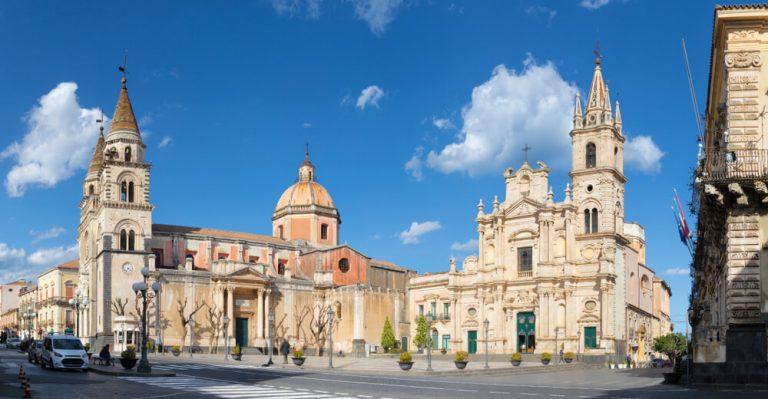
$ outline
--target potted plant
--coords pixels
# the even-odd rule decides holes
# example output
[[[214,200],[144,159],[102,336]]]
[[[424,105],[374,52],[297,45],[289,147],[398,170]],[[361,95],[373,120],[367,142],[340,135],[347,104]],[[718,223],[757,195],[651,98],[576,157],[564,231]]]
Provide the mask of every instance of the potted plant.
[[[155,341],[152,339],[148,339],[147,342],[147,350],[152,353],[154,353],[155,349]]]
[[[85,350],[87,355],[89,359],[91,358],[92,354],[90,350],[91,349],[90,344],[91,343],[86,343],[84,346],[84,350]]]
[[[468,356],[468,352],[464,351],[457,351],[455,355],[454,360],[455,366],[459,369],[465,369],[469,360]]]
[[[128,345],[125,350],[121,352],[120,362],[123,368],[127,370],[132,369],[137,363],[135,346],[131,345]]]
[[[564,359],[567,364],[571,363],[574,360],[575,356],[573,352],[566,352],[564,355]]]
[[[400,354],[398,363],[401,369],[405,371],[407,371],[411,369],[413,365],[412,356],[409,352],[404,352]]]
[[[682,333],[669,333],[669,334],[656,338],[653,344],[653,351],[660,352],[666,354],[672,363],[672,372],[666,373],[668,372],[663,373],[665,383],[672,384],[676,384],[680,381],[682,374],[678,369],[677,364],[677,360],[681,358],[687,351],[687,338]]]
[[[180,355],[181,350],[180,346],[176,345],[174,345],[173,347],[172,345],[171,352],[172,354],[177,357]]]
[[[522,354],[518,352],[511,354],[511,362],[513,366],[520,366],[520,365],[522,361]]]
[[[552,356],[550,353],[546,352],[543,352],[541,356],[541,361],[543,365],[548,365],[550,362],[552,358]]]
[[[300,349],[295,349],[293,353],[292,360],[294,364],[301,367],[304,363],[306,359],[302,350]]]
[[[242,358],[242,350],[240,346],[236,344],[230,351],[230,355],[233,360],[240,361]]]
[[[447,353],[447,349],[444,347],[440,349],[440,353],[444,355]]]

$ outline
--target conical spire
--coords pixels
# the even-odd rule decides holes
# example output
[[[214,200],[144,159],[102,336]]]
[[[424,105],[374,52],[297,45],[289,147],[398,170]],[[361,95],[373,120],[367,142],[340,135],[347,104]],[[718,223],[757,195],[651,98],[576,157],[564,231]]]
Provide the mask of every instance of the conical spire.
[[[619,101],[617,100],[615,104],[615,113],[614,124],[618,132],[621,133],[622,121],[622,119],[620,109]]]
[[[105,142],[103,132],[103,123],[99,129],[99,135],[96,143],[91,161],[88,170],[88,174],[95,173],[99,172],[103,164],[104,158],[104,152]]]
[[[573,118],[573,128],[581,128],[583,125],[583,121],[582,106],[580,96],[577,91],[575,98],[575,102]]]
[[[610,98],[608,88],[603,78],[601,68],[601,60],[598,56],[595,60],[595,68],[589,95],[586,107],[587,125],[601,124],[609,122],[611,118],[611,111]]]
[[[314,181],[314,167],[310,160],[309,149],[309,145],[307,142],[305,151],[304,160],[300,166],[299,171],[299,181],[301,182]]]
[[[120,131],[132,132],[139,136],[139,130],[128,94],[126,77],[124,76],[121,81],[121,88],[118,100],[109,130],[109,134]]]

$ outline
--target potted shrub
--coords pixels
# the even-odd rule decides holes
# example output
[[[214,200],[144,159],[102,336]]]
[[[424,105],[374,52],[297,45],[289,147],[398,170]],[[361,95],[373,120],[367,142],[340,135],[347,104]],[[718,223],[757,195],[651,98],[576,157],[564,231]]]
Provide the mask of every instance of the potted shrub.
[[[302,366],[304,363],[306,359],[304,356],[303,351],[300,349],[295,349],[293,353],[292,360],[294,364],[298,366]]]
[[[135,366],[137,362],[136,353],[135,347],[132,345],[128,345],[125,350],[121,352],[120,362],[123,368],[127,370],[131,369]]]
[[[85,350],[87,355],[89,359],[91,358],[92,354],[90,350],[91,348],[89,343],[86,343],[84,346],[84,350]]]
[[[686,336],[680,333],[669,333],[669,334],[656,338],[653,344],[652,350],[666,354],[672,363],[672,372],[667,372],[663,373],[664,377],[664,382],[670,384],[678,384],[683,373],[678,368],[678,361],[687,351],[688,342]]]
[[[447,353],[447,349],[444,347],[440,349],[440,353],[444,355]]]
[[[574,360],[575,356],[573,352],[566,352],[564,355],[564,359],[566,363],[570,363]]]
[[[520,366],[520,365],[522,361],[522,354],[518,352],[514,353],[513,353],[511,357],[511,362],[513,366]]]
[[[152,339],[148,339],[147,342],[147,350],[152,353],[154,353],[155,349],[155,341]]]
[[[404,352],[400,354],[398,363],[401,369],[405,371],[407,371],[411,369],[413,365],[412,356],[409,352]]]
[[[171,352],[172,354],[177,357],[180,355],[181,350],[180,346],[176,345],[174,345],[173,347],[172,345]]]
[[[550,353],[547,352],[543,352],[541,356],[541,360],[542,364],[547,365],[550,363],[552,356]]]
[[[457,351],[455,355],[454,360],[455,366],[459,369],[465,369],[469,360],[468,356],[468,352],[464,351]]]
[[[241,346],[237,345],[230,350],[230,355],[233,360],[240,361],[242,358],[242,351]]]

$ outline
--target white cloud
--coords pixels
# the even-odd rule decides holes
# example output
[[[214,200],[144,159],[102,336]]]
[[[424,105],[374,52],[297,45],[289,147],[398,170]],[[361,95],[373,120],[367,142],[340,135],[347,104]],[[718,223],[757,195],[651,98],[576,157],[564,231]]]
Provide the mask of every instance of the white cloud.
[[[80,107],[76,96],[77,84],[72,82],[63,82],[40,98],[37,104],[31,109],[26,117],[28,131],[20,142],[15,142],[0,153],[0,160],[7,158],[14,158],[15,164],[6,176],[5,185],[8,195],[12,197],[22,197],[29,186],[36,185],[49,188],[70,177],[76,172],[86,167],[92,153],[98,130],[97,119],[101,117],[101,111],[96,108],[87,109]]]
[[[378,103],[383,97],[385,93],[379,86],[375,85],[371,85],[362,90],[361,93],[356,102],[356,107],[362,110],[369,106],[374,106],[378,108]]]
[[[478,239],[471,239],[463,243],[455,242],[451,245],[450,249],[454,251],[466,252],[470,252],[474,250],[478,249]]]
[[[422,223],[416,222],[412,222],[408,230],[403,231],[399,233],[399,237],[403,244],[419,244],[421,236],[425,234],[442,228],[440,222],[436,221],[427,221]]]
[[[423,152],[423,147],[418,147],[413,155],[409,161],[405,163],[404,167],[405,171],[411,175],[416,181],[421,181],[424,179],[423,170],[423,162],[422,158]]]
[[[172,137],[168,136],[165,136],[158,144],[158,148],[164,148],[168,146],[172,141]]]
[[[370,29],[374,34],[379,35],[383,34],[389,24],[394,18],[396,12],[403,4],[403,0],[346,0],[353,4],[356,16],[367,23]]]
[[[669,268],[664,271],[665,276],[666,275],[689,276],[690,272],[688,268]]]
[[[551,26],[552,21],[553,21],[557,14],[557,10],[541,5],[534,5],[529,7],[525,9],[526,14],[531,15],[535,17],[539,16],[543,16],[547,21],[547,27]]]
[[[57,247],[40,249],[30,254],[27,258],[28,263],[33,266],[51,266],[75,259],[78,257],[78,247],[76,244],[68,247],[61,246]]]
[[[8,262],[15,262],[19,260],[24,258],[26,254],[24,249],[19,249],[10,247],[5,243],[0,242],[0,264]]]
[[[298,17],[310,19],[318,19],[320,15],[322,0],[271,0],[272,6],[279,15],[283,15],[291,17]]]
[[[451,129],[455,128],[455,126],[449,119],[445,118],[439,118],[433,117],[432,122],[435,127],[442,130]]]
[[[538,65],[529,54],[525,61],[523,70],[519,73],[502,65],[495,68],[490,79],[473,89],[470,103],[462,109],[463,126],[456,140],[439,151],[430,151],[427,157],[427,166],[445,173],[464,172],[474,175],[490,171],[494,171],[513,162],[521,162],[523,157],[522,147],[526,144],[532,145],[534,158],[549,160],[553,167],[566,167],[570,162],[570,132],[572,125],[573,100],[578,90],[575,85],[564,80],[551,62]]]
[[[609,4],[611,0],[581,0],[579,4],[582,7],[591,10],[595,10],[600,8]]]
[[[59,227],[53,227],[49,229],[44,231],[30,231],[30,233],[34,238],[33,242],[37,242],[58,237],[65,233],[66,229]]]
[[[625,164],[630,167],[634,168],[647,173],[653,173],[661,171],[661,158],[665,155],[653,141],[650,136],[636,136],[627,138],[623,151]]]
[[[303,128],[311,128],[312,126],[312,124],[308,122],[304,122],[302,125]]]

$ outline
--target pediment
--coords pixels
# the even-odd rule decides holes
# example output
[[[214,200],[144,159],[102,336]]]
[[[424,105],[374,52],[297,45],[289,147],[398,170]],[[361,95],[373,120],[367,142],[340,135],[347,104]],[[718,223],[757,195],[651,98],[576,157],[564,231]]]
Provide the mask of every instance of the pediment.
[[[504,216],[517,216],[534,215],[543,205],[532,199],[525,197],[520,199],[514,203],[504,210]]]
[[[264,275],[255,269],[253,266],[243,268],[222,276],[222,277],[226,279],[258,283],[256,282],[264,283],[268,282],[268,278]]]

